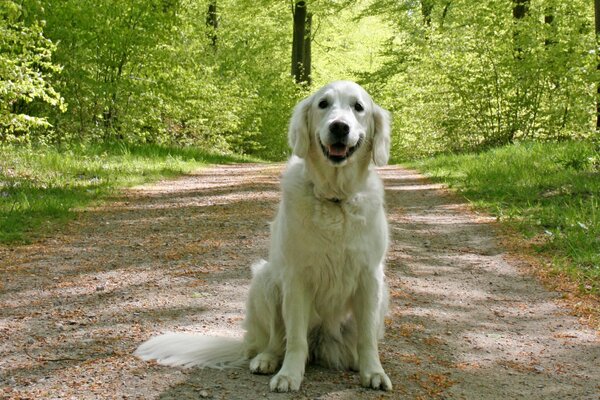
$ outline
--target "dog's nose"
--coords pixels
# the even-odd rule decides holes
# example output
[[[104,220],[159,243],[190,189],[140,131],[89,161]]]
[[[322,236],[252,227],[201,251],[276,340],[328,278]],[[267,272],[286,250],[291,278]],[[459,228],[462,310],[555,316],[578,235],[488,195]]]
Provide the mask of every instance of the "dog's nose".
[[[337,139],[342,139],[348,136],[350,129],[349,125],[343,122],[339,121],[334,121],[336,122],[331,123],[329,127],[329,130],[333,137]]]

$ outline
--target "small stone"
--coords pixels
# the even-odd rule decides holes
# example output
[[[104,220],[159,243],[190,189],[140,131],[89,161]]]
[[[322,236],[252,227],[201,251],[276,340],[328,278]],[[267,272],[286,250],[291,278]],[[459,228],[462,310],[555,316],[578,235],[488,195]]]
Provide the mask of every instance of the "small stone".
[[[207,398],[209,397],[209,393],[205,390],[201,390],[199,394],[200,397],[203,398]]]

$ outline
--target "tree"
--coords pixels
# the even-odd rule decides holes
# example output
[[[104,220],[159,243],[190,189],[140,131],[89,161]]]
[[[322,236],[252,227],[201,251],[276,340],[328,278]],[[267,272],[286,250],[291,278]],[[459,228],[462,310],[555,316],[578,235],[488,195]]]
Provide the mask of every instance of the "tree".
[[[426,27],[430,27],[431,26],[432,18],[432,13],[434,6],[434,2],[431,0],[421,0],[421,13],[423,18],[423,22]]]
[[[523,50],[520,43],[520,31],[523,27],[519,23],[526,17],[529,7],[529,0],[513,0],[514,3],[512,12],[515,23],[514,33],[515,47],[515,53],[517,58],[520,58]]]
[[[312,13],[307,13],[306,19],[305,32],[303,54],[303,65],[302,72],[301,81],[309,85],[311,84],[312,80],[311,76],[312,68],[312,21],[313,17]]]
[[[208,6],[206,21],[206,23],[208,30],[207,34],[210,40],[213,47],[216,48],[217,42],[218,17],[217,6],[217,0],[211,0]]]
[[[292,55],[292,60],[291,73],[297,83],[301,83],[310,84],[311,60],[311,36],[312,14],[307,13],[307,7],[305,1],[297,1],[293,7],[293,32]]]
[[[526,15],[529,8],[529,0],[514,0],[513,13],[513,17],[517,20],[523,19]]]

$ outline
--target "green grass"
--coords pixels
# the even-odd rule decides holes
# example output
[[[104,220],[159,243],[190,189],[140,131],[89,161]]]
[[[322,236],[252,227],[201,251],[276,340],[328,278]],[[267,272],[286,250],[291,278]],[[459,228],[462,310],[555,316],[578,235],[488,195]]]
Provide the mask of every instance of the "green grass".
[[[600,294],[600,151],[590,142],[565,142],[561,143],[528,143],[506,146],[478,154],[466,155],[445,155],[415,162],[412,165],[437,181],[441,181],[456,189],[470,201],[495,215],[498,219],[514,226],[527,238],[534,238],[538,252],[551,257],[553,268],[565,272],[577,282],[583,292]]]
[[[8,244],[29,242],[53,231],[72,218],[76,209],[105,198],[121,188],[187,173],[211,163],[224,163],[246,161],[241,157],[211,155],[193,148],[177,148],[152,145],[132,146],[121,144],[106,145],[73,145],[66,147],[38,147],[0,146],[0,243]]]

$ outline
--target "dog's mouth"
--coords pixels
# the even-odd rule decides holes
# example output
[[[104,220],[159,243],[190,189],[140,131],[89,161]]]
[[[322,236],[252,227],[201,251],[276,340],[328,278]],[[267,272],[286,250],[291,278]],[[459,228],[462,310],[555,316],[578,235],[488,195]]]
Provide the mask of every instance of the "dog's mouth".
[[[335,164],[339,164],[349,158],[357,150],[360,145],[362,141],[362,135],[354,146],[348,146],[341,142],[334,143],[329,145],[325,145],[320,141],[321,148],[325,156],[331,161]]]

